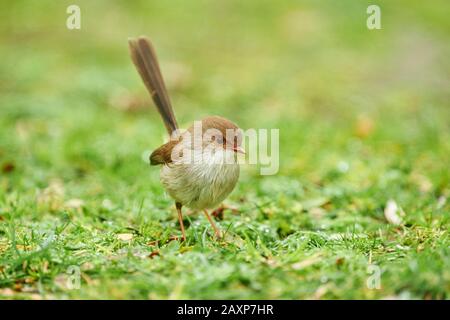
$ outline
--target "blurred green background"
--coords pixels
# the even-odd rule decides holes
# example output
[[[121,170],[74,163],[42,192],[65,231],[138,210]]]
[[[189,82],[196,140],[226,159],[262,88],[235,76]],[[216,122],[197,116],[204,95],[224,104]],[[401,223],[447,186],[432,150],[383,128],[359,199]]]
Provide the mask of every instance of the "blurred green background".
[[[38,1],[1,1],[0,12],[0,297],[17,298],[448,298],[450,275],[448,228],[449,222],[450,104],[450,3],[446,1],[268,1]],[[208,236],[208,224],[202,216],[188,218],[188,243],[153,243],[178,231],[172,203],[158,182],[159,169],[148,167],[148,154],[163,142],[164,128],[128,56],[127,37],[147,34],[155,45],[179,123],[185,126],[204,116],[215,114],[230,118],[244,128],[280,128],[280,172],[274,176],[259,176],[257,166],[244,166],[239,186],[226,202],[239,212],[226,210],[221,226],[231,238],[219,244]],[[393,198],[404,211],[403,226],[387,225],[383,211],[387,201]],[[368,262],[382,267],[382,288],[375,290],[366,288]],[[67,7],[73,3],[81,7],[81,30],[66,29]],[[367,5],[380,5],[382,30],[367,30]],[[81,271],[81,289],[67,288],[68,267],[77,265]]]

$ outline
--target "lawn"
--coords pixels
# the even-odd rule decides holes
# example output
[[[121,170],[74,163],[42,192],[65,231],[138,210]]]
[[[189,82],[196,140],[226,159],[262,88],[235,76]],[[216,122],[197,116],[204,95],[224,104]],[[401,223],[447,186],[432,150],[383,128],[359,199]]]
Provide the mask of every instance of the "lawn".
[[[450,170],[450,26],[448,1],[376,1],[381,8],[382,30],[369,30],[366,25],[368,1],[256,1],[76,1],[81,9],[81,30],[66,29],[67,7],[72,1],[2,1],[0,16],[0,299],[450,299]],[[159,182],[159,168],[149,166],[148,154],[164,142],[164,127],[128,56],[127,37],[147,34],[155,45],[179,123],[184,127],[207,115],[223,115],[245,128],[280,129],[280,167],[276,175],[260,176],[260,165],[243,165],[239,184],[224,204],[228,207],[216,221],[226,235],[222,241],[217,241],[204,215],[186,210],[187,242],[169,241],[171,235],[180,233],[175,208]]]

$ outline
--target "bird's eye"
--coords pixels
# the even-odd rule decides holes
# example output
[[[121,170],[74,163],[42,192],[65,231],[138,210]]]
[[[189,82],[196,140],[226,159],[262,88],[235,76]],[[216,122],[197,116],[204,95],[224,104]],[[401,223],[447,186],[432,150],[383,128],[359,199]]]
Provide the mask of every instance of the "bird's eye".
[[[223,144],[223,137],[219,136],[220,137],[216,137],[216,142],[219,144]]]

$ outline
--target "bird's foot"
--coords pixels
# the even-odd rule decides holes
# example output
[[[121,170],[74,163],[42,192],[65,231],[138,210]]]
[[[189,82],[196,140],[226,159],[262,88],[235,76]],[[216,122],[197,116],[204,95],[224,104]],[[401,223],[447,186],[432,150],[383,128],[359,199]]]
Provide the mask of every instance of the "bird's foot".
[[[219,220],[223,220],[224,218],[224,211],[226,210],[230,210],[234,213],[238,213],[240,211],[236,208],[224,205],[221,205],[221,206],[214,210],[211,214],[215,219]]]

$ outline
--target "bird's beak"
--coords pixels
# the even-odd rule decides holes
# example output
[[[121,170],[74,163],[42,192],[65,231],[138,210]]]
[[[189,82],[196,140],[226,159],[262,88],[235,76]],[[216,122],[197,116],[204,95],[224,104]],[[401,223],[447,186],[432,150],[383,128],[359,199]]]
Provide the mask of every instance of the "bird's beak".
[[[241,147],[235,146],[237,147],[233,147],[233,151],[236,153],[246,154],[245,150]]]

